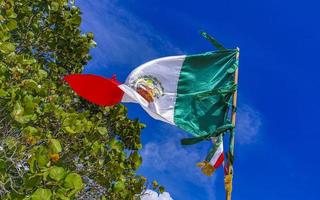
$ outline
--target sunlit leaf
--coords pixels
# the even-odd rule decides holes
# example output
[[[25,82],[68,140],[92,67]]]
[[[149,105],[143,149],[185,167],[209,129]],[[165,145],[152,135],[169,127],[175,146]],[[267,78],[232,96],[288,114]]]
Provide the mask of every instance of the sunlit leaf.
[[[67,175],[64,181],[64,187],[69,188],[75,189],[79,190],[83,188],[83,184],[82,179],[80,175],[76,173],[71,173]]]
[[[36,190],[31,196],[31,200],[51,200],[52,193],[51,190],[47,189],[40,188]]]
[[[50,169],[49,172],[49,177],[56,181],[60,181],[61,180],[65,177],[66,173],[64,169],[65,168],[59,167],[54,167]]]
[[[114,188],[113,188],[115,192],[119,192],[123,190],[125,187],[125,186],[124,182],[120,181],[119,181],[114,184]]]
[[[106,135],[108,132],[107,128],[105,127],[98,127],[97,129],[100,134],[102,135]]]
[[[17,21],[12,19],[10,20],[8,20],[7,24],[6,22],[6,27],[7,27],[9,31],[15,30],[18,26],[17,25]]]
[[[56,139],[50,139],[49,142],[49,147],[52,153],[60,153],[62,151],[62,147],[60,141]]]
[[[5,53],[9,53],[15,51],[15,45],[13,43],[7,42],[3,42],[5,43],[0,43],[0,52]]]

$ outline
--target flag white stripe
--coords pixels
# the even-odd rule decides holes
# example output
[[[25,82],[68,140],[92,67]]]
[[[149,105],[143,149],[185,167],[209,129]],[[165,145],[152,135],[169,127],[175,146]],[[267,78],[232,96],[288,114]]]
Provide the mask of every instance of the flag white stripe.
[[[221,154],[223,154],[223,144],[221,141],[221,143],[216,151],[214,155],[211,159],[209,163],[213,166],[215,165],[215,164],[218,160]]]
[[[138,93],[130,87],[125,84],[118,85],[124,92],[125,93],[123,99],[122,97],[122,102],[130,102],[139,103],[144,110],[152,117],[155,119],[159,120],[172,124],[172,123],[162,116],[158,114],[159,113],[151,110],[153,110],[151,106],[153,105],[151,103],[151,105]]]
[[[180,74],[181,68],[186,56],[182,55],[183,56],[173,56],[156,59],[146,63],[138,67],[130,73],[125,83],[119,86],[125,93],[122,102],[133,102],[141,104],[144,109],[154,118],[174,125],[174,111],[176,100],[177,90],[177,86]],[[132,88],[132,83],[140,77],[144,76],[153,76],[157,78],[160,82],[164,90],[163,95],[158,98],[153,100],[155,102],[149,103],[140,95]]]

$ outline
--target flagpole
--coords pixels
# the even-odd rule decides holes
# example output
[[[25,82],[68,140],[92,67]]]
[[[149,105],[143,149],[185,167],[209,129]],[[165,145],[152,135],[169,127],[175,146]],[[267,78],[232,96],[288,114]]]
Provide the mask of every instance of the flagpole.
[[[233,165],[234,145],[234,130],[232,130],[230,134],[230,143],[229,150],[230,152],[229,163],[227,171],[228,174],[225,177],[225,182],[226,196],[226,200],[231,200],[232,187],[233,175]],[[236,109],[235,111],[237,104],[237,90],[236,90],[233,95],[232,108],[231,122],[234,127],[235,127],[236,123]],[[238,66],[234,74],[234,82],[237,86],[238,85]],[[239,52],[240,50],[237,46],[237,51],[236,58],[238,61],[239,57]],[[230,163],[230,159],[232,160]]]

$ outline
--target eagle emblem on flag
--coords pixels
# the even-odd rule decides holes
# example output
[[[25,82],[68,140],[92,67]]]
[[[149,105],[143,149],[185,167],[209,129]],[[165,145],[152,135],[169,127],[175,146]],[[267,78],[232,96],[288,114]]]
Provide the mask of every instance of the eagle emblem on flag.
[[[149,75],[143,75],[145,76],[141,76],[129,83],[129,86],[132,88],[146,100],[150,103],[154,102],[155,99],[159,99],[160,97],[164,95],[164,89],[160,81],[160,80],[153,76]]]

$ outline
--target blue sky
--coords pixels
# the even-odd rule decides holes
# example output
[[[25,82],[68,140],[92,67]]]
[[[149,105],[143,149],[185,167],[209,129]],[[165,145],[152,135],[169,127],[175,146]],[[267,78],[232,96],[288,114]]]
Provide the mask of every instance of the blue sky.
[[[262,1],[248,0],[229,0],[225,1],[207,0],[198,1],[140,0],[109,0],[91,1],[79,0],[78,4],[83,12],[83,23],[82,28],[84,32],[93,31],[98,47],[92,50],[93,59],[83,73],[94,73],[109,77],[116,73],[119,80],[123,82],[132,69],[149,60],[168,55],[189,54],[213,50],[212,46],[199,35],[199,30],[205,30],[229,48],[240,47],[239,111],[235,155],[234,199],[246,200],[281,199],[317,199],[317,181],[319,177],[317,170],[320,166],[317,146],[320,138],[318,126],[319,114],[319,89],[320,83],[319,56],[320,48],[319,3],[307,0],[303,1],[275,0]],[[139,173],[144,175],[151,180],[155,179],[165,186],[174,200],[204,200],[224,199],[223,174],[221,169],[211,178],[203,176],[194,164],[204,158],[211,144],[205,142],[191,147],[184,147],[179,144],[180,139],[189,135],[185,132],[172,126],[153,120],[137,105],[128,104],[130,118],[138,118],[148,126],[142,131],[143,148],[142,153],[144,161]]]

